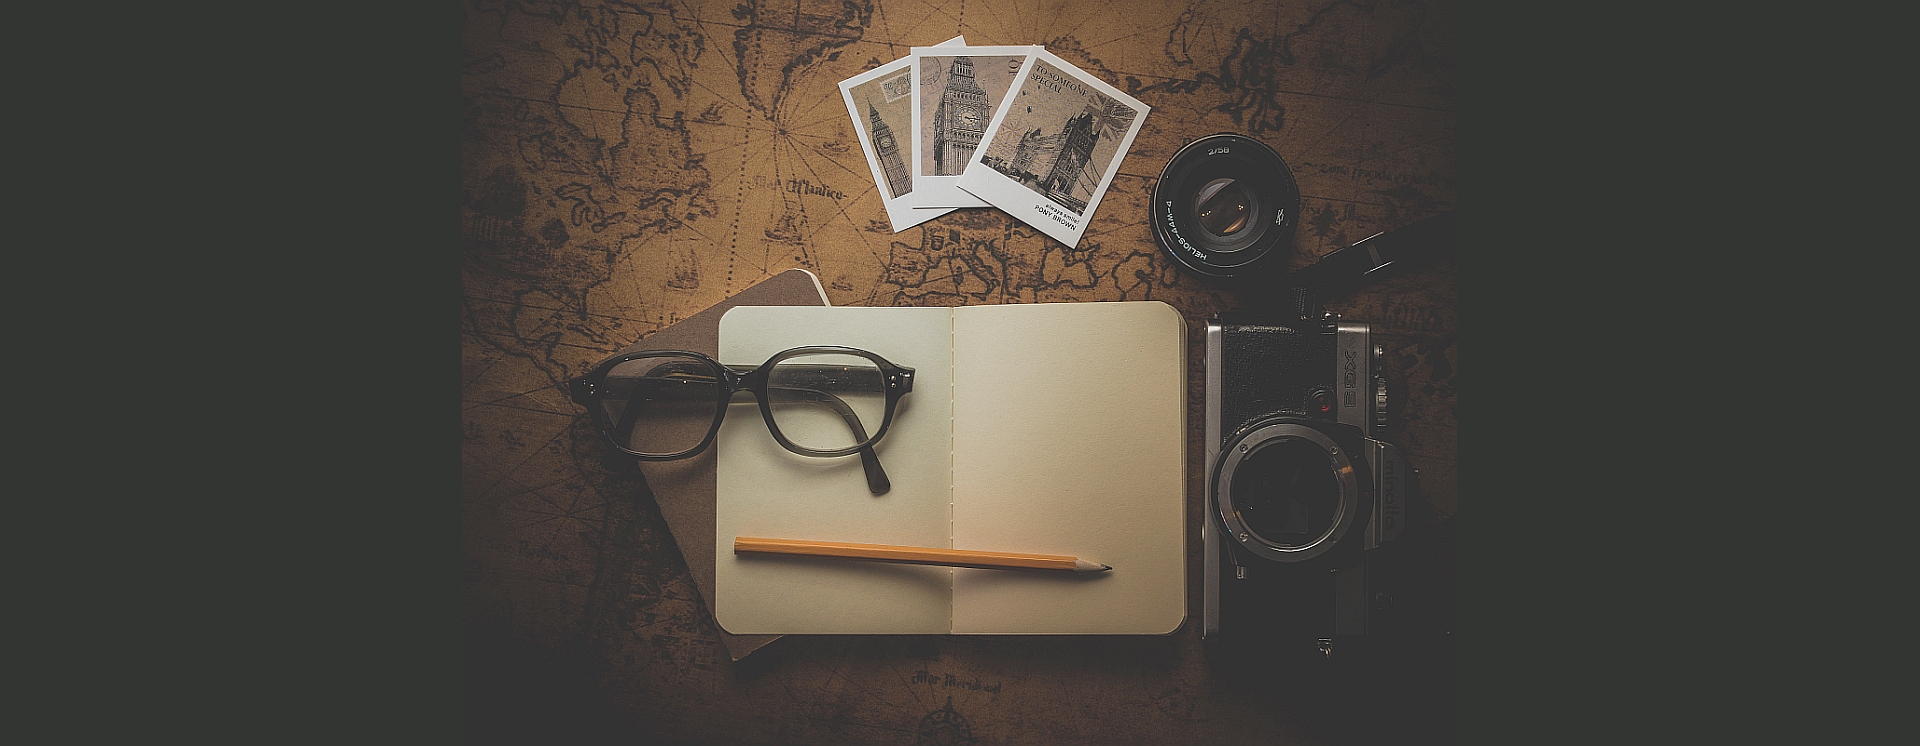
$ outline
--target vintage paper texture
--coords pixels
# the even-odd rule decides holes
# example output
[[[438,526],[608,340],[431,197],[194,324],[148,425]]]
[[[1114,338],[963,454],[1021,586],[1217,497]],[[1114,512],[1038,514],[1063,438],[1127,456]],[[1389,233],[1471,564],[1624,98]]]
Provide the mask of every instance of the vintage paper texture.
[[[955,183],[973,158],[976,147],[985,140],[986,129],[1026,60],[1040,48],[1029,46],[980,46],[976,47],[915,47],[911,55],[913,76],[913,140],[917,168],[910,202],[917,207],[985,207],[988,203],[960,189]]]
[[[839,87],[892,227],[896,233],[952,211],[948,209],[913,209],[909,195],[913,192],[912,107],[911,57],[904,57],[841,82]],[[935,47],[964,45],[964,37],[955,37]]]
[[[1150,109],[1144,104],[1042,49],[1038,51],[1013,84],[1014,94],[989,126],[987,140],[982,143],[959,182],[960,187],[1069,246],[1076,246]]]

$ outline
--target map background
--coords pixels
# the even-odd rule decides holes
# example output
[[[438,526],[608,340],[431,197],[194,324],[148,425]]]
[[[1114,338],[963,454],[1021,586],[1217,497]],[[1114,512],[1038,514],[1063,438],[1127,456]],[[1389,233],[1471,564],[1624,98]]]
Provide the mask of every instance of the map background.
[[[788,637],[740,662],[728,662],[638,472],[607,461],[560,383],[608,353],[790,266],[815,271],[835,306],[1163,299],[1185,314],[1196,344],[1209,314],[1258,301],[1254,295],[1183,276],[1154,246],[1144,220],[1147,196],[1165,158],[1195,136],[1240,131],[1272,145],[1293,167],[1306,207],[1292,267],[1366,236],[1455,206],[1452,3],[1183,4],[859,3],[468,3],[461,22],[462,614],[470,732],[562,739],[571,732],[673,742],[1331,742],[1345,737],[1340,707],[1293,686],[1239,677],[1197,638],[1198,540],[1194,540],[1193,618],[1179,634],[1146,640]],[[893,235],[835,87],[838,81],[959,33],[971,44],[1039,44],[1154,107],[1080,246],[1065,247],[991,209],[962,210]],[[1458,510],[1453,390],[1457,359],[1452,260],[1329,303],[1349,318],[1374,324],[1386,349],[1398,405],[1390,435],[1421,471],[1432,592],[1424,603],[1437,630],[1452,631],[1452,518]],[[1409,703],[1379,726],[1440,738],[1450,733],[1449,690],[1436,678],[1411,677],[1397,688]],[[1194,355],[1190,513],[1199,518],[1198,355]]]

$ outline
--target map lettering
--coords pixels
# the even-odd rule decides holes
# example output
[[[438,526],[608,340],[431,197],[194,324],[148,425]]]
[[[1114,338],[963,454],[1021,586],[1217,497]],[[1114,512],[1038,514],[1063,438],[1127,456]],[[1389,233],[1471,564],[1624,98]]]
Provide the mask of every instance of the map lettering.
[[[984,683],[977,677],[962,679],[951,673],[943,674],[934,674],[925,669],[915,671],[910,681],[915,684],[938,685],[947,688],[965,689],[972,691],[982,691],[996,694],[1000,692],[1003,684],[999,682],[989,683]]]
[[[809,181],[797,179],[789,179],[787,183],[788,190],[797,194],[827,196],[837,201],[845,198],[845,194],[839,191],[828,187],[816,185]]]

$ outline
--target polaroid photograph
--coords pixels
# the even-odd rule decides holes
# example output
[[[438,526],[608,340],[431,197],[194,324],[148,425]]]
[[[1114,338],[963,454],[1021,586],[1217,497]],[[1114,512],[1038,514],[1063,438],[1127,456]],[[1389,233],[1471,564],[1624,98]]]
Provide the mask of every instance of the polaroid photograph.
[[[1013,83],[1014,94],[988,126],[989,137],[983,141],[958,182],[961,188],[1069,246],[1076,246],[1150,110],[1146,105],[1046,51],[1038,50]]]
[[[985,207],[989,204],[955,185],[987,133],[988,124],[1006,99],[1015,77],[1039,47],[1033,46],[986,46],[950,47],[912,47],[913,141],[916,164],[912,205],[924,208]]]
[[[838,83],[839,87],[893,230],[896,233],[952,211],[948,209],[915,209],[910,200],[914,188],[913,173],[912,59],[909,55]],[[964,46],[964,37],[956,37],[935,47]]]

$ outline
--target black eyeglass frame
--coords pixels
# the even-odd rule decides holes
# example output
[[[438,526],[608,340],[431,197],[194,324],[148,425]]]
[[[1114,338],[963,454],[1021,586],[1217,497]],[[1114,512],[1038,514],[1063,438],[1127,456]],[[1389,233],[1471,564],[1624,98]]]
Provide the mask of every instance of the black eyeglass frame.
[[[846,346],[804,346],[783,350],[754,368],[727,366],[705,354],[683,350],[648,350],[619,354],[604,361],[587,373],[567,381],[571,400],[587,409],[605,441],[620,451],[644,461],[669,461],[693,457],[712,446],[734,395],[744,390],[755,397],[762,418],[775,440],[789,451],[805,456],[831,458],[860,453],[873,494],[884,494],[890,485],[871,449],[889,430],[900,398],[912,390],[914,368],[897,365],[872,352]],[[651,454],[634,451],[615,437],[615,430],[627,431],[632,428],[615,428],[598,402],[606,377],[620,364],[653,357],[687,358],[702,362],[716,381],[713,419],[700,443],[688,449],[671,454]],[[879,427],[869,436],[845,402],[827,392],[809,390],[825,398],[850,424],[859,443],[839,449],[812,449],[794,443],[779,429],[770,407],[769,380],[774,365],[792,358],[811,354],[838,354],[860,357],[874,363],[881,373],[885,388],[885,407]]]

